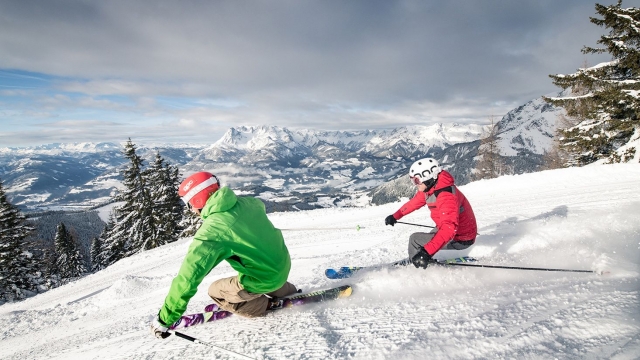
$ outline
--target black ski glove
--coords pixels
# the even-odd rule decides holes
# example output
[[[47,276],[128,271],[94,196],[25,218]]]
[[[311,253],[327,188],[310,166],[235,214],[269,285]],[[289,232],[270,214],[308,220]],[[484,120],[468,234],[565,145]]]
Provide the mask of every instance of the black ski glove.
[[[172,334],[168,332],[168,326],[158,317],[156,317],[155,321],[151,324],[151,328],[150,329],[152,334],[157,338],[161,339],[165,339],[171,335]]]
[[[390,215],[385,218],[385,225],[389,225],[394,226],[397,221],[394,217],[393,215]]]
[[[430,256],[423,246],[418,253],[411,259],[411,261],[416,268],[421,268],[425,269],[427,268],[429,264],[437,262],[432,258],[431,254]]]

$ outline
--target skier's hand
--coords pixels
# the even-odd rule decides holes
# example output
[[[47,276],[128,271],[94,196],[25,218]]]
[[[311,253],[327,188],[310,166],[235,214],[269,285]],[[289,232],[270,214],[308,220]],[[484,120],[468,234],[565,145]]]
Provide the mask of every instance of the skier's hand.
[[[431,254],[430,256],[423,246],[420,250],[411,260],[413,264],[416,268],[421,268],[426,269],[430,263],[435,263],[435,260],[433,260]]]
[[[397,223],[397,221],[394,217],[393,215],[390,215],[385,218],[385,225],[389,225],[394,226],[395,223]]]
[[[168,326],[158,317],[156,317],[156,318],[151,325],[150,329],[152,334],[157,338],[161,339],[165,339],[171,335],[172,334],[168,332]]]

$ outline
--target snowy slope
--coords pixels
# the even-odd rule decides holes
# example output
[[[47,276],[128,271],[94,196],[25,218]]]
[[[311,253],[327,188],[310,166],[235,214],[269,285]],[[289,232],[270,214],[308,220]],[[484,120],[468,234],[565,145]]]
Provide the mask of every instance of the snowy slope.
[[[472,202],[479,224],[478,243],[466,252],[439,252],[438,258],[469,254],[488,264],[585,269],[609,269],[609,275],[464,268],[397,269],[365,272],[349,280],[356,290],[350,299],[286,310],[257,319],[230,318],[186,330],[187,334],[256,359],[422,359],[429,358],[472,359],[637,359],[640,352],[640,182],[640,165],[622,164],[555,170],[476,182],[460,188]],[[124,260],[103,271],[19,303],[0,305],[0,359],[223,359],[231,358],[215,349],[173,337],[161,342],[148,334],[147,319],[158,311],[189,244],[189,238]],[[293,262],[290,280],[307,291],[348,282],[327,280],[321,273],[328,266],[377,264],[404,258],[409,234],[424,229],[400,224],[384,227],[383,218],[400,207],[400,202],[376,207],[323,209],[290,213],[269,214],[274,223],[283,229]],[[189,305],[189,312],[199,311],[209,302],[205,290],[214,279],[235,274],[226,264],[212,270]],[[426,208],[403,218],[408,222],[430,224]]]

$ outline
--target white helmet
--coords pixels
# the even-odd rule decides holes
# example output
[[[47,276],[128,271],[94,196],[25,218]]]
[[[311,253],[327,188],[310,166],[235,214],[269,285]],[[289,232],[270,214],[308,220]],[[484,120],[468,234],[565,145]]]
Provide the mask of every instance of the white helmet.
[[[409,175],[415,185],[422,183],[431,179],[437,179],[438,175],[442,170],[438,163],[436,159],[430,158],[424,158],[418,160],[412,164],[410,168]]]

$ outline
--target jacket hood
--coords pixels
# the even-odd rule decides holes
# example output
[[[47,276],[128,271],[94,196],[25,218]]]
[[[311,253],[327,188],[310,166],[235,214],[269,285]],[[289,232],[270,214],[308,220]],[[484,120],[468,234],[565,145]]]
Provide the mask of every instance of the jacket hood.
[[[201,212],[201,218],[206,219],[210,215],[214,213],[223,212],[227,211],[235,205],[237,201],[237,197],[231,189],[227,187],[222,187],[215,192],[212,196],[210,196]]]
[[[438,174],[438,178],[436,184],[433,188],[429,190],[428,194],[431,194],[437,190],[450,186],[454,185],[455,182],[453,176],[448,172],[444,170],[443,170]]]

